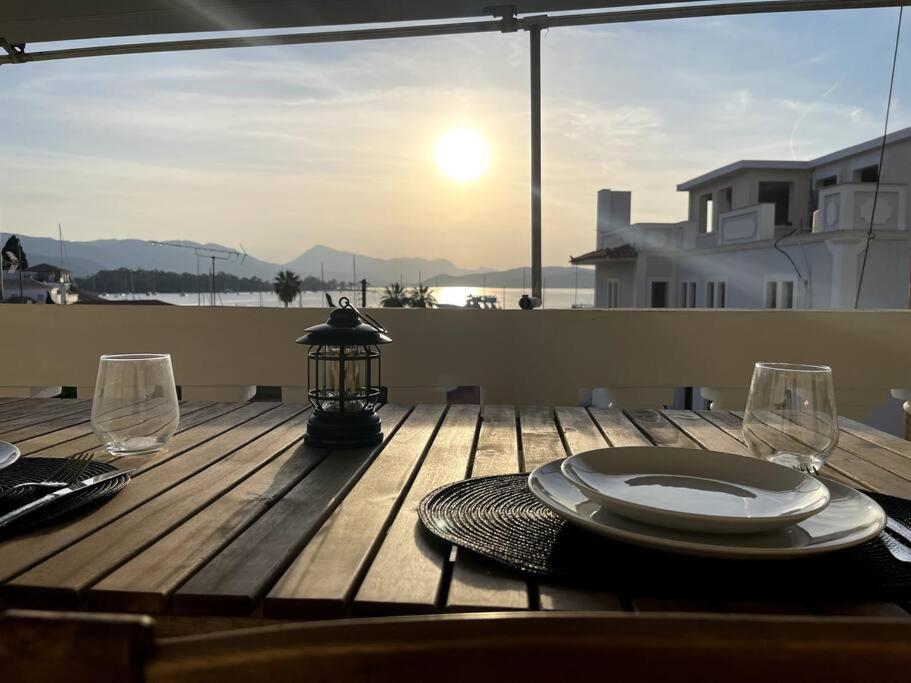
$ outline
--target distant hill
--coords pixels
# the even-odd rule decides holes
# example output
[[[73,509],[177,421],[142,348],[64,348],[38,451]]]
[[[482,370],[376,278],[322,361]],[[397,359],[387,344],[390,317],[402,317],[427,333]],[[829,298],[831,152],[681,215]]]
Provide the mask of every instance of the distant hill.
[[[424,281],[433,286],[466,286],[476,287],[484,285],[492,289],[501,288],[523,288],[523,281],[526,289],[530,289],[531,285],[529,268],[516,268],[510,270],[486,273],[486,277],[482,274],[471,274],[458,276],[444,275]],[[545,288],[572,288],[576,286],[578,276],[578,288],[594,288],[594,270],[583,268],[575,269],[571,267],[548,266],[543,268],[542,273]]]
[[[78,277],[92,275],[99,271],[119,268],[156,270],[195,273],[197,269],[197,260],[193,251],[174,247],[157,246],[146,241],[135,239],[107,239],[88,241],[65,241],[65,265]],[[50,238],[36,237],[18,234],[31,265],[46,262],[57,265],[60,261],[58,240]],[[220,261],[216,262],[216,270],[242,276],[255,276],[271,279],[280,267],[249,255],[243,264]],[[180,243],[201,247],[228,248],[217,244],[201,245],[197,243],[174,240]],[[206,273],[211,266],[211,261],[199,259],[199,268]]]
[[[479,271],[460,268],[447,259],[401,258],[381,259],[357,254],[356,259],[357,280],[364,278],[374,285],[382,285],[401,280],[406,283],[416,283],[419,277],[426,281],[439,275],[463,275]],[[299,273],[319,276],[322,263],[326,279],[333,278],[346,281],[352,280],[354,265],[351,252],[340,251],[323,245],[315,245],[284,266]]]
[[[65,241],[65,265],[77,277],[86,277],[103,270],[113,270],[119,268],[157,270],[178,273],[197,273],[197,258],[192,250],[156,245],[137,239],[105,239],[89,241]],[[488,287],[521,287],[526,272],[526,285],[531,287],[527,269],[519,268],[503,271],[462,268],[445,259],[430,259],[405,257],[382,259],[358,254],[355,259],[357,279],[365,278],[375,287],[401,280],[404,284],[413,285],[421,278],[425,284],[440,286],[482,286],[485,274]],[[326,280],[351,281],[354,265],[351,253],[316,244],[290,262],[283,264],[270,262],[248,255],[244,262],[216,261],[216,270],[241,277],[259,277],[268,281],[281,269],[292,269],[303,277],[309,275],[319,277],[322,264]],[[59,244],[56,239],[23,235],[18,233],[30,264],[46,263],[59,264]],[[569,288],[574,286],[576,274],[572,267],[544,267],[545,283],[547,287]],[[581,268],[577,271],[579,287],[593,287],[593,271]],[[214,243],[203,244],[181,240],[165,240],[193,246],[226,249],[230,247]],[[207,259],[199,259],[198,269],[207,274],[212,263]]]

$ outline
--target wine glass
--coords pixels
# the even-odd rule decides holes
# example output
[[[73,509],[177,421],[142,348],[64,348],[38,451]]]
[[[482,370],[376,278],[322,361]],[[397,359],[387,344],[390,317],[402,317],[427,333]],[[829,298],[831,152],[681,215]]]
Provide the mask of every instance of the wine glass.
[[[102,355],[100,360],[91,414],[91,423],[95,434],[111,454],[123,456],[153,453],[161,449],[175,432],[179,421],[179,408],[170,354],[134,354]]]
[[[838,440],[838,423],[831,367],[826,366],[759,362],[755,366],[741,432],[753,454],[774,462],[814,474],[822,467]]]

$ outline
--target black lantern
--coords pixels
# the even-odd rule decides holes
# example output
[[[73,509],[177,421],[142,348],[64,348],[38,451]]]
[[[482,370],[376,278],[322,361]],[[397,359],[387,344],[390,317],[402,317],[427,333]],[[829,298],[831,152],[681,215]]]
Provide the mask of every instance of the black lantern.
[[[299,344],[308,344],[308,397],[314,409],[308,423],[305,442],[314,446],[330,448],[348,448],[380,444],[383,436],[380,417],[375,410],[382,397],[380,358],[379,345],[391,342],[386,329],[368,315],[357,310],[345,296],[339,300],[339,308],[333,309],[327,322],[307,329],[305,335],[296,340]]]

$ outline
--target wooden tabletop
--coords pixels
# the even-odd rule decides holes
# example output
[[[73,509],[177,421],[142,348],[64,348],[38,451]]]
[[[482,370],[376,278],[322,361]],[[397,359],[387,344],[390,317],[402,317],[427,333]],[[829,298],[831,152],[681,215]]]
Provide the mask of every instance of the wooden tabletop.
[[[486,406],[482,420],[478,405],[386,405],[381,409],[386,439],[381,447],[328,452],[303,445],[308,406],[258,402],[238,404],[183,402],[180,429],[164,451],[151,456],[120,459],[119,465],[138,468],[130,485],[99,508],[63,522],[0,542],[0,605],[135,612],[194,622],[228,617],[246,623],[264,619],[308,619],[459,611],[588,609],[622,611],[676,611],[907,616],[906,605],[884,602],[802,600],[771,603],[746,593],[710,595],[583,591],[529,578],[436,540],[422,529],[415,509],[429,491],[463,477],[522,472],[554,459],[596,447],[651,444],[748,453],[740,438],[741,416],[729,412]],[[0,439],[17,443],[26,457],[63,457],[98,445],[90,427],[88,401],[49,399],[0,400]],[[844,418],[839,446],[830,458],[827,475],[856,486],[911,499],[911,443]]]

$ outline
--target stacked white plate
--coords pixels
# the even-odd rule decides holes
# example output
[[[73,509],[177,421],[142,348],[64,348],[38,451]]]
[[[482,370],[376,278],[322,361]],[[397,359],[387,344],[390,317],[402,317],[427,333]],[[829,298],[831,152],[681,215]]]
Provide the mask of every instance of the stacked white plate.
[[[0,470],[12,464],[18,460],[21,454],[20,449],[14,445],[6,442],[0,441]]]
[[[764,460],[726,453],[694,449],[629,447],[593,450],[539,467],[529,477],[530,490],[547,506],[568,521],[610,538],[648,547],[697,555],[737,558],[785,558],[824,553],[857,545],[879,535],[887,516],[876,502],[858,491],[826,478],[819,478]]]

